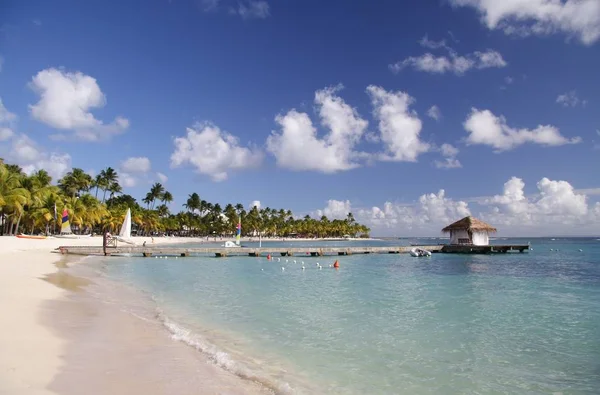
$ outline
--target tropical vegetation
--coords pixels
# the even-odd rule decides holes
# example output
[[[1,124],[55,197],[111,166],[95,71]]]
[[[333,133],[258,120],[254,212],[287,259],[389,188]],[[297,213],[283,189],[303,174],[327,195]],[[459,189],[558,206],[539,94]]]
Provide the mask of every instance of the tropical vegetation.
[[[0,235],[15,235],[20,233],[39,234],[52,234],[60,231],[61,214],[65,208],[69,215],[71,226],[75,233],[100,233],[105,230],[118,233],[128,208],[131,208],[134,233],[141,235],[163,234],[198,237],[217,236],[231,236],[235,234],[237,223],[242,219],[242,236],[317,237],[369,237],[369,228],[356,222],[351,212],[345,219],[328,219],[325,215],[318,219],[307,216],[297,219],[290,210],[253,207],[247,211],[242,204],[228,204],[224,206],[201,199],[199,193],[189,194],[180,212],[172,213],[169,206],[174,200],[173,196],[161,183],[154,183],[141,201],[142,205],[131,195],[123,194],[116,171],[109,166],[94,177],[79,168],[73,168],[54,184],[47,171],[39,170],[27,175],[18,165],[5,163],[0,157]]]

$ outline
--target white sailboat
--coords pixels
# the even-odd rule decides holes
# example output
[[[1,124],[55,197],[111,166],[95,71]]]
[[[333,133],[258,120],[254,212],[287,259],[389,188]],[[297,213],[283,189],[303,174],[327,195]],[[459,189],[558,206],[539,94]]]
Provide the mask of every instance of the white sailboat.
[[[128,208],[124,221],[121,227],[119,235],[115,237],[118,241],[134,245],[135,243],[131,238],[131,224],[132,226],[131,217],[131,210]]]

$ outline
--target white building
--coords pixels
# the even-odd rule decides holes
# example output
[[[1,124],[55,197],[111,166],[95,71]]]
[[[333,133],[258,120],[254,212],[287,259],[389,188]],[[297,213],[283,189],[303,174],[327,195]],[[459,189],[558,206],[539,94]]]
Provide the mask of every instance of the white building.
[[[442,232],[450,234],[450,245],[464,245],[485,246],[489,245],[489,233],[494,233],[498,230],[490,225],[473,217],[468,216],[444,228]]]

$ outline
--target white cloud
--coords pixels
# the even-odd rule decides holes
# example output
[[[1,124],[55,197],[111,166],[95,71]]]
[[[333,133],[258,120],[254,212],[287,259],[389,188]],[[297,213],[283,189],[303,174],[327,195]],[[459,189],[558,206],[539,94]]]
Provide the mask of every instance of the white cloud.
[[[29,174],[42,169],[46,170],[55,181],[60,178],[71,169],[71,156],[65,153],[47,152],[41,148],[30,138],[27,135],[21,134],[12,136],[10,151],[9,150],[6,156],[7,161],[14,163],[22,167],[25,172]]]
[[[469,6],[475,8],[482,16],[482,21],[490,30],[501,29],[507,34],[514,34],[523,36],[532,35],[546,35],[559,32],[565,33],[570,36],[576,36],[583,44],[590,45],[596,42],[600,37],[600,0],[512,0],[508,1],[488,0],[450,0],[451,4],[458,6]]]
[[[6,109],[6,108],[3,104],[1,97],[0,100],[0,142],[10,140],[15,134],[12,129],[13,123],[17,120],[17,116]]]
[[[4,127],[0,127],[0,142],[6,141],[10,139],[15,135],[12,129]]]
[[[325,215],[329,220],[336,219],[345,219],[350,212],[352,212],[351,203],[349,200],[343,201],[336,200],[330,199],[332,200],[328,200],[327,205],[323,210],[317,210],[313,215],[319,218]]]
[[[24,134],[17,135],[12,128],[17,119],[16,115],[6,110],[0,98],[0,142],[7,144],[0,145],[0,153],[8,161],[16,164],[22,167],[25,172],[29,174],[37,170],[44,169],[56,180],[64,175],[71,167],[71,158],[69,154],[51,152],[47,152],[41,148],[30,138]]]
[[[268,2],[263,0],[249,0],[245,2],[240,2],[237,9],[231,9],[232,13],[239,15],[244,19],[264,19],[270,16],[270,8]]]
[[[0,125],[8,125],[17,120],[17,116],[13,113],[7,110],[3,103],[1,97],[0,100]]]
[[[418,71],[439,74],[450,72],[460,76],[472,69],[501,68],[507,66],[507,63],[499,52],[489,49],[483,52],[477,51],[463,56],[458,54],[443,42],[437,43],[430,41],[425,37],[420,43],[429,48],[445,48],[449,52],[448,56],[437,56],[430,53],[426,53],[417,57],[410,57],[388,66],[393,73],[398,73],[407,67],[411,67]]]
[[[145,173],[149,172],[151,168],[151,164],[150,160],[146,157],[130,157],[121,163],[121,167],[120,167],[123,172],[130,173]]]
[[[137,177],[121,170],[118,174],[119,176],[119,182],[123,187],[128,188],[135,187],[138,183],[139,181]]]
[[[243,147],[239,145],[238,138],[222,130],[216,125],[209,123],[198,123],[191,127],[186,129],[186,136],[178,137],[174,140],[175,149],[171,156],[171,167],[177,167],[187,164],[193,165],[197,173],[208,175],[215,181],[222,181],[227,179],[229,171],[258,167],[262,161],[263,153],[253,147]]]
[[[552,224],[561,225],[561,232],[564,226],[579,224],[583,225],[595,219],[587,215],[590,211],[587,202],[587,196],[575,190],[568,181],[554,181],[544,177],[536,184],[538,193],[528,197],[524,191],[525,183],[519,177],[513,177],[504,184],[503,194],[492,197],[485,202],[492,210],[484,216],[497,223],[507,226],[515,226],[533,228],[546,226]]]
[[[438,42],[430,40],[429,39],[427,35],[425,35],[419,42],[422,46],[431,49],[437,49],[442,48],[449,49],[449,48],[446,44],[446,40],[442,40]]]
[[[509,85],[513,83],[514,81],[513,77],[507,76],[504,80],[506,84],[510,84]]]
[[[508,235],[547,235],[551,233],[570,234],[598,234],[600,230],[600,202],[593,204],[588,202],[588,196],[593,195],[594,188],[589,194],[582,190],[575,190],[569,182],[560,180],[552,180],[544,177],[536,184],[537,192],[528,196],[525,192],[525,182],[517,177],[513,177],[504,184],[502,194],[482,199],[477,198],[456,200],[447,197],[443,189],[436,194],[424,194],[414,203],[394,203],[387,201],[381,206],[354,210],[357,220],[372,228],[372,234],[377,235],[400,233],[413,236],[424,235],[431,236],[438,235],[443,227],[467,215],[473,215],[498,227],[501,234]],[[466,202],[471,202],[480,209],[475,209]]]
[[[507,125],[506,120],[503,116],[498,117],[488,110],[478,110],[474,108],[469,115],[464,124],[464,128],[469,134],[466,140],[467,144],[477,144],[488,145],[494,148],[498,152],[512,149],[526,143],[532,143],[547,146],[558,146],[568,144],[575,144],[581,142],[581,137],[576,137],[569,139],[561,135],[557,127],[549,125],[539,125],[534,130],[524,129],[514,129]]]
[[[255,207],[258,209],[262,208],[261,207],[261,202],[259,200],[255,200],[251,202],[249,208],[251,209]]]
[[[164,174],[160,172],[157,172],[156,175],[157,179],[162,183],[164,184],[165,183],[168,181],[168,177]]]
[[[74,136],[80,140],[93,141],[106,140],[115,135],[123,132],[129,127],[129,120],[118,116],[111,124],[106,124],[102,121],[95,118],[89,110],[103,107],[106,103],[106,99],[95,79],[80,72],[67,72],[53,68],[40,71],[35,75],[29,85],[40,97],[39,103],[29,106],[32,117],[54,128],[74,131]]]
[[[422,123],[414,110],[410,110],[409,107],[415,100],[407,94],[400,91],[395,92],[391,91],[387,91],[377,86],[371,85],[367,87],[367,92],[371,99],[374,109],[373,114],[375,119],[379,120],[379,128],[381,139],[385,146],[386,152],[380,155],[380,159],[388,161],[400,161],[415,162],[420,154],[427,152],[430,148],[429,144],[421,141],[419,137],[422,127]]]
[[[428,109],[427,114],[429,117],[437,121],[439,121],[442,117],[441,111],[437,105],[434,105]]]
[[[575,107],[579,105],[580,103],[583,107],[587,104],[587,100],[580,100],[575,90],[559,95],[556,100],[556,103],[563,105],[565,107]]]
[[[443,157],[444,157],[444,161],[439,161],[437,160],[433,162],[437,168],[444,168],[448,169],[455,168],[460,168],[463,166],[460,162],[456,157],[460,151],[458,149],[450,144],[445,143],[440,147],[440,151]]]
[[[267,149],[275,156],[278,166],[294,170],[311,170],[326,173],[332,173],[359,167],[358,159],[365,158],[364,154],[354,151],[354,147],[358,144],[368,125],[367,121],[361,118],[357,111],[346,103],[336,93],[343,88],[340,86],[322,89],[315,93],[315,103],[318,108],[321,124],[330,131],[322,138],[317,137],[317,131],[308,114],[299,112],[293,109],[284,115],[278,115],[275,119],[281,128],[281,132],[273,131],[267,140]]]
[[[443,227],[452,222],[471,214],[470,210],[467,203],[463,201],[455,201],[450,198],[446,197],[444,190],[440,190],[437,194],[422,194],[416,204],[405,204],[393,203],[388,201],[384,203],[382,207],[375,206],[369,209],[359,209],[356,213],[357,221],[363,223],[377,230],[388,233],[392,230],[408,231],[412,232],[418,230],[431,234],[438,234]]]

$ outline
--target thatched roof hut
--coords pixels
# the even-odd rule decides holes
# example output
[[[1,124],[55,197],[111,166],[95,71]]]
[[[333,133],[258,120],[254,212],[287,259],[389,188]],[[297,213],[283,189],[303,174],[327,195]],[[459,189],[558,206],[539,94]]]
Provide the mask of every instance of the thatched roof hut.
[[[468,216],[442,229],[442,233],[450,233],[450,244],[460,244],[483,245],[489,245],[489,233],[495,233],[497,229],[486,223],[473,217]]]

